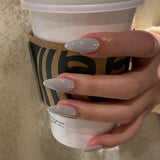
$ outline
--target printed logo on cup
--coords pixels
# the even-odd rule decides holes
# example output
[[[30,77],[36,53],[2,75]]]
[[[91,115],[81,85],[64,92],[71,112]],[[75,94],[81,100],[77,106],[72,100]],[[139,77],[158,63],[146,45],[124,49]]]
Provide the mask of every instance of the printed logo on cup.
[[[113,57],[104,59],[92,58],[87,57],[83,56],[78,53],[71,51],[70,51],[65,48],[63,43],[60,43],[50,42],[38,39],[31,36],[30,37],[30,45],[35,65],[41,91],[44,102],[45,105],[50,106],[57,104],[60,99],[66,99],[64,98],[75,99],[87,100],[94,101],[102,101],[106,99],[99,97],[94,97],[80,96],[67,94],[49,89],[43,86],[43,81],[47,79],[55,78],[60,74],[65,72],[74,73],[84,74],[97,75],[110,75],[121,74],[127,71],[129,67],[129,63],[130,59],[129,57],[121,57],[117,58]]]

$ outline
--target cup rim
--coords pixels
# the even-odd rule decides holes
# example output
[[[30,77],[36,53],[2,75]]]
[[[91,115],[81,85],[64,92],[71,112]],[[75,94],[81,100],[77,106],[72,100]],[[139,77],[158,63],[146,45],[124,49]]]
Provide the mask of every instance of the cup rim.
[[[125,10],[135,8],[144,3],[144,0],[128,0],[121,2],[113,2],[109,3],[95,4],[70,5],[65,5],[51,4],[39,3],[29,2],[26,0],[22,0],[21,3],[23,8],[26,9],[33,11],[39,12],[56,13],[92,13],[108,12],[115,11]]]

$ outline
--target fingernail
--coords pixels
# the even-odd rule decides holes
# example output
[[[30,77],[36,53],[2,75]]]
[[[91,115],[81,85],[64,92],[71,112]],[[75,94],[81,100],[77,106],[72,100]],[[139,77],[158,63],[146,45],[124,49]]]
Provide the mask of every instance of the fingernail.
[[[82,151],[85,152],[89,152],[98,151],[104,148],[100,145],[98,145],[96,146],[87,147]]]
[[[70,106],[62,105],[56,105],[48,108],[48,112],[49,112],[60,115],[60,116],[71,117],[75,117],[77,113],[76,109]]]
[[[90,53],[95,52],[99,49],[100,45],[100,43],[97,39],[93,38],[83,38],[81,39],[75,40],[67,43],[65,44],[65,48],[66,48],[73,51],[83,53]]]
[[[74,81],[68,79],[62,78],[55,78],[53,79],[49,79],[44,81],[43,83],[45,87],[55,90],[60,91],[73,91],[75,87],[75,85]]]

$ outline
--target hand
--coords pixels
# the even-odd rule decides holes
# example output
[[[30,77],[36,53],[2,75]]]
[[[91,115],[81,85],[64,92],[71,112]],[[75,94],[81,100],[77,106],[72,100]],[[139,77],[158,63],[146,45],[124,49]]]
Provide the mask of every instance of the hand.
[[[126,142],[134,137],[140,128],[146,116],[148,115],[155,105],[160,99],[160,35],[142,31],[129,31],[127,32],[113,33],[109,32],[101,33],[94,33],[83,36],[82,39],[71,42],[65,45],[69,49],[80,52],[83,55],[90,57],[97,57],[101,58],[127,56],[133,57],[133,70],[121,75],[98,75],[94,76],[90,75],[76,74],[65,73],[58,76],[58,78],[45,81],[45,85],[50,88],[72,94],[94,96],[118,99],[118,101],[100,102],[95,103],[68,99],[61,100],[58,104],[56,112],[63,115],[92,121],[109,122],[116,123],[121,125],[115,128],[109,133],[102,135],[96,136],[90,139],[87,145],[91,151],[93,146],[101,146],[104,148],[108,148],[116,146]]]

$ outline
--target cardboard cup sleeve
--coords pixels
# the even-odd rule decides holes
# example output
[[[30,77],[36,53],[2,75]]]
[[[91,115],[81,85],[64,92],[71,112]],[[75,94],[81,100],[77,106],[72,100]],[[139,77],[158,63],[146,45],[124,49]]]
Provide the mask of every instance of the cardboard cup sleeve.
[[[80,55],[80,53],[75,52],[68,50],[65,48],[63,43],[50,42],[36,38],[31,35],[29,35],[29,45],[31,53],[31,55],[33,58],[34,65],[36,72],[36,78],[38,79],[40,90],[42,96],[43,102],[46,107],[56,105],[59,101],[59,100],[68,98],[69,99],[75,99],[93,101],[91,102],[103,101],[107,99],[99,97],[94,97],[80,96],[67,94],[46,88],[43,84],[43,81],[50,79],[55,78],[59,75],[65,72],[72,73],[84,74],[97,75],[117,75],[122,74],[128,71],[129,69],[130,61],[130,57],[113,57],[104,59],[96,58],[91,58]]]

